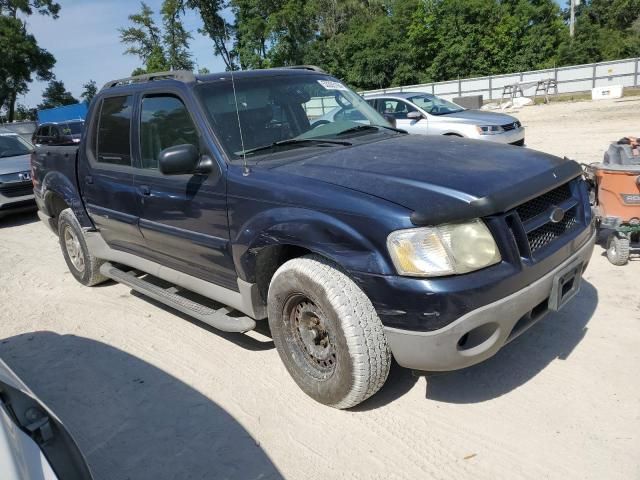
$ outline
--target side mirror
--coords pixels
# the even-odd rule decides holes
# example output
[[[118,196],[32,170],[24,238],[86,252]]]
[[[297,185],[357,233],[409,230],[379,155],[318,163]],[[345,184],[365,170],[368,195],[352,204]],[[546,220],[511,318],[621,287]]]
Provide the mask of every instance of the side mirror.
[[[160,172],[166,175],[171,175],[190,174],[195,173],[198,167],[200,156],[197,148],[191,144],[183,144],[167,148],[161,151],[159,155],[158,162]]]
[[[423,118],[423,114],[418,111],[412,111],[407,114],[407,118],[411,120],[419,120]]]
[[[384,114],[383,116],[392,127],[396,128],[396,119],[394,115],[388,114]]]

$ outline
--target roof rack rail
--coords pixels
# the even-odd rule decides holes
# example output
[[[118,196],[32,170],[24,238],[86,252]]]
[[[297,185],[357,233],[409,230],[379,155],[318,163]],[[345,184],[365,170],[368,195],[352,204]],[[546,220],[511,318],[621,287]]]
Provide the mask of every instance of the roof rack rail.
[[[109,81],[103,87],[103,89],[112,88],[121,85],[127,85],[135,83],[140,83],[160,80],[171,79],[187,83],[196,81],[196,78],[193,72],[185,70],[176,70],[178,71],[160,72],[135,76]]]
[[[307,70],[314,71],[320,73],[326,73],[324,70],[317,66],[313,65],[295,65],[293,66],[289,66],[277,67],[277,69],[294,69]]]

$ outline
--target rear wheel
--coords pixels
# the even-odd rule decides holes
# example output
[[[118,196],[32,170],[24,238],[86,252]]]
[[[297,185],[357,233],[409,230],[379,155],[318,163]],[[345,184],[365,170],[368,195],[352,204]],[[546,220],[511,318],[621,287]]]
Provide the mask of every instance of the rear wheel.
[[[339,267],[318,256],[310,255],[287,262],[276,271],[269,287],[268,298],[269,323],[274,342],[281,358],[290,374],[302,390],[318,402],[337,408],[350,408],[360,403],[378,391],[385,382],[389,372],[391,357],[381,322],[367,296]]]
[[[107,280],[107,278],[100,273],[100,266],[105,262],[90,254],[85,241],[83,231],[72,210],[68,208],[61,212],[58,219],[58,224],[59,240],[63,255],[68,267],[74,278],[84,285],[88,286],[92,286]]]
[[[620,235],[616,233],[614,233],[609,236],[607,243],[607,250],[606,252],[608,260],[614,265],[619,266],[623,266],[628,262],[630,254],[630,242],[629,238]]]

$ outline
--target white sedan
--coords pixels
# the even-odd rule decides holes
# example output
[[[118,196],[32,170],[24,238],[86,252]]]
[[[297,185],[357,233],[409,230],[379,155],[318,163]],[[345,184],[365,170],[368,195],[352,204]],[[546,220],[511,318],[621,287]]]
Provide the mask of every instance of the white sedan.
[[[395,118],[396,127],[405,130],[411,134],[436,135],[449,135],[523,146],[525,141],[525,129],[516,118],[506,114],[476,110],[468,110],[452,102],[428,93],[407,92],[403,93],[364,95],[365,100],[381,114]]]

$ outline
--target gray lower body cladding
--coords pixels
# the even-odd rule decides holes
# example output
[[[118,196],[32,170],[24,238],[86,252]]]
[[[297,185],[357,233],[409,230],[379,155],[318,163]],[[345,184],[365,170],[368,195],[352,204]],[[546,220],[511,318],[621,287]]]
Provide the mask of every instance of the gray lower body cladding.
[[[561,307],[577,293],[583,271],[587,264],[593,251],[595,239],[595,233],[579,250],[564,262],[543,277],[524,288],[502,299],[472,311],[439,330],[425,332],[409,331],[385,326],[385,334],[396,361],[403,367],[425,371],[448,371],[464,368],[478,363],[492,356],[504,345],[518,336],[548,313]]]
[[[172,269],[133,254],[110,248],[98,232],[85,232],[85,239],[90,252],[98,258],[112,262],[123,264],[184,288],[233,308],[245,314],[254,319],[266,319],[266,308],[261,299],[256,285],[237,278],[238,291],[234,291]]]

